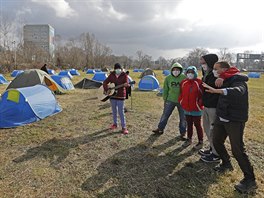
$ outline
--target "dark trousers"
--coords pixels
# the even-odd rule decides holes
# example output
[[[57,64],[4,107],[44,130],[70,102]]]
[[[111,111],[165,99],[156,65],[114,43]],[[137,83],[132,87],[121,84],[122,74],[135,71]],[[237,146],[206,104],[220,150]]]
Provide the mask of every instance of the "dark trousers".
[[[230,163],[230,157],[225,147],[224,143],[228,135],[230,141],[232,153],[235,158],[237,161],[246,179],[255,179],[253,168],[246,153],[243,140],[244,130],[245,126],[245,122],[223,122],[218,119],[220,118],[217,118],[214,124],[213,133],[213,144],[223,163],[224,164]]]
[[[201,143],[203,140],[203,130],[201,126],[201,116],[197,116],[185,115],[187,123],[187,135],[188,139],[192,139],[193,133],[193,125],[195,126],[197,133],[198,139]]]

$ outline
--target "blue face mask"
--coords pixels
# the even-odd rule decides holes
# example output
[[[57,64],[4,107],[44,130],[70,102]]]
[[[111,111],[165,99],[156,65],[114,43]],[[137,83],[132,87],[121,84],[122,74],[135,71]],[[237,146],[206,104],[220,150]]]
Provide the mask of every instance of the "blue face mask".
[[[121,69],[116,69],[115,72],[118,76],[122,71]]]

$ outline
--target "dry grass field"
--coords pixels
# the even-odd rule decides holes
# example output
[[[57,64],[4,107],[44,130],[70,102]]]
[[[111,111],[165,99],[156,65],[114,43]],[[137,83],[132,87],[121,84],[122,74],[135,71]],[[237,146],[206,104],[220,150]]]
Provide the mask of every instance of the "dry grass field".
[[[211,168],[216,164],[206,164],[200,161],[197,152],[190,147],[184,149],[180,146],[184,143],[178,139],[178,119],[176,110],[172,116],[163,135],[159,136],[153,136],[151,130],[156,127],[163,109],[163,101],[161,97],[156,96],[156,92],[142,92],[135,89],[132,93],[132,98],[126,101],[126,105],[129,111],[126,115],[129,132],[129,135],[122,135],[119,130],[112,131],[108,129],[111,123],[111,110],[108,102],[102,103],[96,98],[97,90],[87,90],[77,89],[70,91],[65,94],[56,96],[63,110],[63,112],[28,125],[10,129],[0,129],[0,198],[6,198],[14,197],[25,198],[35,197],[39,198],[46,197],[52,198],[69,197],[75,198],[88,197],[125,198],[136,198],[143,197],[150,198],[229,197],[264,197],[264,112],[264,75],[261,79],[249,79],[250,105],[250,116],[245,129],[245,140],[247,151],[254,166],[259,188],[256,192],[249,195],[241,195],[232,188],[243,176],[234,158],[231,159],[236,170],[222,175],[215,173]],[[91,78],[91,76],[81,72],[81,76],[73,77],[74,84],[84,77]],[[138,83],[140,73],[130,72],[133,79]],[[155,71],[161,84],[164,78],[161,71]],[[6,85],[0,85],[0,93],[4,92]],[[194,143],[198,140],[194,134]],[[10,75],[5,75],[11,81]]]

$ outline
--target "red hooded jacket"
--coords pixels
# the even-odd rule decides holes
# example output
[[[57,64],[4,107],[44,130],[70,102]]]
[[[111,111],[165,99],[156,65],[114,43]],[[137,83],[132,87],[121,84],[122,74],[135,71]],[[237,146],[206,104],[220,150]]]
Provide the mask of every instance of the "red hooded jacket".
[[[230,67],[230,68],[220,74],[219,77],[220,78],[224,79],[224,80],[229,78],[235,75],[236,75],[240,72],[239,69],[238,69],[235,67]]]
[[[184,110],[188,112],[198,111],[202,111],[204,107],[202,103],[202,92],[203,94],[202,80],[196,78],[191,80],[190,79],[186,79],[181,82],[181,93],[179,97],[179,102]]]

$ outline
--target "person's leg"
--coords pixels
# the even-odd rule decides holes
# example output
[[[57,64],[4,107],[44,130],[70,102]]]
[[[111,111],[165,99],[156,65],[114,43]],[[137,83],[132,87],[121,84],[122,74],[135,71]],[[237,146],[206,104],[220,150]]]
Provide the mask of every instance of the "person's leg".
[[[187,126],[187,138],[190,140],[192,140],[193,132],[193,116],[188,115],[184,115],[186,116]]]
[[[179,122],[179,131],[182,136],[184,136],[186,133],[186,129],[187,123],[186,125],[186,120],[185,116],[184,111],[179,103],[176,103],[177,108],[179,116],[180,121]]]
[[[115,99],[110,99],[111,106],[112,110],[113,124],[117,126],[117,104]]]
[[[244,145],[243,138],[245,123],[243,122],[229,122],[225,127],[229,137],[231,146],[232,153],[237,161],[241,169],[244,174],[245,179],[251,180],[255,180],[255,176],[254,173],[253,168],[246,153]]]
[[[209,142],[210,148],[211,149],[213,154],[218,155],[213,145],[213,128],[214,122],[216,118],[216,109],[214,108],[207,108],[205,107],[203,111],[202,119],[203,123],[203,128]],[[206,155],[208,153],[207,151]]]
[[[225,164],[230,164],[230,157],[228,153],[224,144],[227,137],[227,133],[224,126],[226,124],[224,123],[219,121],[218,118],[217,118],[214,124],[213,133],[213,144],[215,148],[215,149],[219,155],[222,160],[222,163]]]
[[[202,143],[203,141],[203,130],[201,124],[201,116],[193,116],[193,119],[192,117],[194,124],[195,128],[196,128],[198,139],[198,141]]]
[[[120,119],[121,125],[121,126],[123,129],[126,128],[126,123],[124,111],[124,100],[117,100],[117,106]]]
[[[158,125],[158,129],[163,130],[164,130],[167,124],[168,120],[172,113],[176,105],[177,104],[169,101],[166,101],[164,104],[163,114],[162,115],[160,119],[160,121]]]
[[[208,118],[210,129],[209,127],[208,136],[208,140],[210,144],[210,146],[212,149],[212,153],[216,156],[218,156],[218,154],[215,149],[213,142],[213,132],[214,122],[216,118],[216,108],[208,108],[208,114],[209,120]]]

